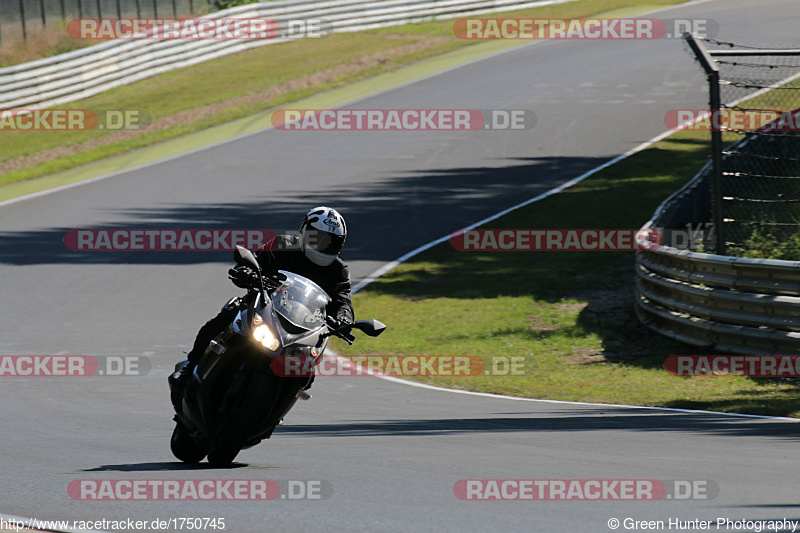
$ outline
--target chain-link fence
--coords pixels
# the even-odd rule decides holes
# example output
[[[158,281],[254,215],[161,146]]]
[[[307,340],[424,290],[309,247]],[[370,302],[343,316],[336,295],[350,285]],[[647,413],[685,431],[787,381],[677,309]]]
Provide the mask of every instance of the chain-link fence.
[[[0,0],[0,42],[27,38],[31,35],[45,28],[53,28],[75,18],[144,18],[181,17],[205,14],[216,9],[217,0]]]
[[[712,201],[717,237],[715,248],[717,253],[753,257],[800,260],[800,112],[800,50],[763,49],[710,39],[694,38],[693,50],[709,75],[712,113],[709,125],[712,137]]]

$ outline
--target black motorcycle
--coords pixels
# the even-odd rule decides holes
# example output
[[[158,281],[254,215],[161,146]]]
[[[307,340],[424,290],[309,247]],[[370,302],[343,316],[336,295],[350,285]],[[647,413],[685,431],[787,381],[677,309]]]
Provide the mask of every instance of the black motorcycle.
[[[264,277],[255,256],[246,248],[238,247],[233,256],[237,263],[248,267],[259,275],[240,302],[238,314],[222,333],[212,340],[182,391],[172,390],[176,424],[171,440],[172,453],[183,462],[197,463],[207,456],[209,463],[215,466],[229,466],[242,449],[252,447],[270,436],[299,398],[311,398],[306,392],[314,377],[313,366],[322,356],[330,336],[336,335],[351,344],[355,339],[350,330],[357,329],[370,336],[379,336],[387,326],[376,320],[361,320],[349,325],[335,327],[325,314],[330,298],[313,280],[281,270],[275,278]],[[299,376],[273,372],[271,362],[280,356],[298,356],[310,362],[311,371]],[[176,374],[189,362],[185,359],[176,365]]]

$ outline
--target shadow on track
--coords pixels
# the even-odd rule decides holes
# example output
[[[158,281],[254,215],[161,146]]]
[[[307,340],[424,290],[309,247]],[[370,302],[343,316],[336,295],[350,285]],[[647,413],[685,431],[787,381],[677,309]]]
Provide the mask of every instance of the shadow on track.
[[[410,171],[404,175],[376,178],[369,184],[322,191],[312,194],[302,190],[276,191],[262,196],[250,195],[251,201],[231,204],[198,203],[157,206],[151,208],[107,213],[114,223],[98,222],[87,228],[56,227],[32,231],[0,232],[0,264],[20,265],[43,264],[186,264],[214,262],[229,263],[231,255],[228,251],[205,252],[169,251],[71,251],[64,243],[65,234],[71,229],[119,229],[142,230],[165,229],[268,229],[278,232],[297,229],[304,213],[315,205],[324,204],[340,209],[348,223],[349,235],[345,258],[349,261],[363,260],[390,261],[424,243],[460,229],[497,211],[544,192],[604,162],[605,158],[559,157],[517,158],[518,163],[500,167],[460,168],[426,171],[422,170]],[[128,220],[119,222],[121,214]]]
[[[108,471],[123,472],[156,471],[173,471],[196,470],[215,470],[216,468],[207,463],[189,464],[175,461],[177,462],[162,462],[102,465],[92,468],[83,469],[82,472],[104,472]],[[230,466],[221,470],[243,468],[250,466],[245,463],[234,463]]]
[[[608,408],[610,409],[583,409],[576,415],[574,410],[532,416],[484,418],[394,420],[370,420],[346,424],[288,425],[277,428],[276,433],[310,437],[329,436],[343,437],[368,436],[449,435],[456,434],[485,433],[548,432],[577,432],[619,430],[636,430],[650,432],[673,431],[736,437],[753,436],[799,440],[800,436],[800,425],[794,421],[752,419],[701,413],[686,413],[655,411],[644,412],[637,410]]]

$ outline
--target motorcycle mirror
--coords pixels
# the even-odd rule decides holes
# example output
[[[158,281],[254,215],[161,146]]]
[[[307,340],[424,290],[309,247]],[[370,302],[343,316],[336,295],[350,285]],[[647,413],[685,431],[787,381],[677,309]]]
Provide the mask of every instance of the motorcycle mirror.
[[[242,265],[249,267],[255,271],[260,272],[260,267],[253,253],[249,250],[241,246],[237,245],[236,249],[234,251],[234,258],[236,263]]]
[[[373,319],[367,320],[360,320],[355,322],[352,326],[364,332],[367,336],[376,337],[382,333],[386,329],[386,325],[377,320]]]

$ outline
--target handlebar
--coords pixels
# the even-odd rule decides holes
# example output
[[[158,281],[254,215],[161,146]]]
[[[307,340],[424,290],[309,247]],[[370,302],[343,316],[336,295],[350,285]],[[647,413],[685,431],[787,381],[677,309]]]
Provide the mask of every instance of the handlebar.
[[[326,318],[326,323],[329,329],[328,336],[336,336],[342,339],[348,343],[348,344],[352,345],[355,340],[355,336],[350,333],[351,324],[339,325],[339,327],[337,328],[333,326],[338,325],[331,320],[331,316]]]
[[[270,294],[276,289],[280,286],[280,281],[276,280],[273,276],[262,276],[261,279],[262,280],[264,289]],[[260,287],[259,282],[254,279],[251,283],[248,283],[247,290],[250,291],[259,291]]]
[[[262,276],[263,281],[265,289],[269,290],[273,290],[277,288],[280,284],[274,277],[270,276]]]
[[[269,294],[279,287],[282,281],[287,278],[278,272],[268,276],[261,275],[259,280],[258,272],[254,272],[249,266],[242,264],[251,272],[245,276],[245,280],[238,279],[234,272],[235,268],[229,271],[229,277],[238,287],[247,288],[249,294],[263,291]],[[352,345],[355,340],[355,336],[349,333],[354,324],[340,324],[331,317],[327,316],[325,321],[329,331],[323,336],[337,336]]]
[[[333,334],[344,340],[350,345],[352,345],[355,340],[355,336],[354,336],[350,333],[338,332]]]

